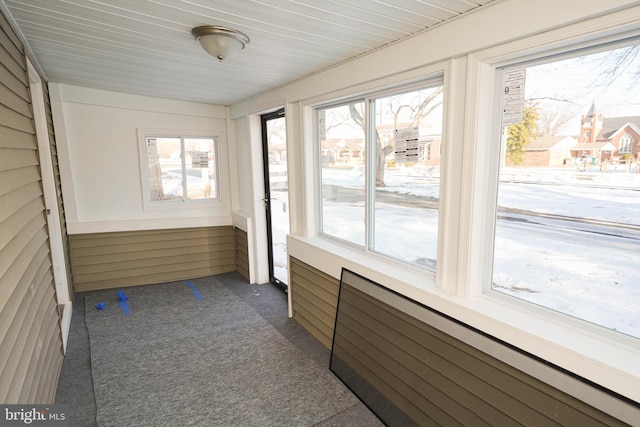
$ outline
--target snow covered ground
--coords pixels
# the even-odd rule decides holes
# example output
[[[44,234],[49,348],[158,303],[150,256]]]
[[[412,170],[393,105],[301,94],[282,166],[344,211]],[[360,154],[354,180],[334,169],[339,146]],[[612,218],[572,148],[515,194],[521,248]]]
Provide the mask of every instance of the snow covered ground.
[[[499,208],[515,209],[526,214],[500,215],[496,227],[493,289],[614,330],[640,338],[640,174],[619,172],[603,173],[595,166],[585,172],[578,172],[574,169],[532,169],[516,168],[503,170],[499,191]],[[436,211],[428,208],[379,203],[376,212],[376,246],[387,255],[433,269],[435,264],[438,220]],[[325,231],[361,245],[364,241],[364,201],[345,202],[325,200],[323,216],[333,220],[325,222]],[[387,171],[384,190],[427,198],[436,198],[438,194],[438,168],[415,167]],[[273,191],[272,196],[276,276],[286,282],[286,229],[277,224],[288,224],[288,191]],[[364,171],[360,165],[349,169],[323,168],[323,183],[360,190],[364,188]],[[535,213],[590,220],[595,223],[538,218]],[[522,221],[522,217],[531,219],[533,213],[534,223]],[[597,225],[598,221],[621,224]]]
[[[500,215],[496,228],[493,289],[636,337],[640,336],[640,174],[617,171],[602,173],[596,165],[582,173],[573,168],[543,169],[512,168],[502,170],[498,204],[501,210],[515,209],[524,213],[511,218],[509,214]],[[432,209],[380,203],[376,207],[376,228],[393,232],[376,233],[376,244],[385,254],[429,267],[429,260],[435,260],[437,217]],[[324,216],[333,220],[325,222],[325,230],[353,242],[364,242],[364,203],[324,200]],[[386,172],[386,190],[428,198],[438,196],[438,168],[415,167]],[[365,177],[361,166],[345,170],[324,168],[323,183],[353,188],[363,188]],[[536,214],[580,219],[575,221],[538,218]],[[523,222],[523,217],[534,221]],[[603,227],[599,221],[608,222]]]
[[[640,337],[640,174],[619,172],[601,173],[597,166],[586,173],[578,173],[572,170],[525,170],[513,169],[504,173],[499,192],[498,205],[504,208],[515,208],[531,212],[583,219],[589,222],[568,221],[552,222],[541,221],[540,225],[503,220],[497,222],[495,244],[494,289],[517,297],[635,337]],[[603,225],[599,222],[613,223]]]

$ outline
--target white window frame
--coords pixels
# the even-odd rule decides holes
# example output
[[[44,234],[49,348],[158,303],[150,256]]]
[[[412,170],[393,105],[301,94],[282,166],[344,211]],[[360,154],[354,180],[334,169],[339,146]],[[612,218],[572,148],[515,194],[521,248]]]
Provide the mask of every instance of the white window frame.
[[[220,136],[208,133],[191,130],[149,129],[138,129],[138,141],[141,187],[143,195],[143,211],[194,209],[198,208],[219,207],[223,205],[221,198],[220,171],[219,152]],[[147,147],[146,142],[147,138],[177,138],[181,139],[198,138],[208,138],[213,139],[214,143],[216,179],[216,197],[205,199],[186,199],[171,201],[152,201],[151,196],[147,156]]]
[[[289,250],[295,257],[338,278],[342,266],[378,281],[392,290],[415,300],[596,384],[640,403],[640,351],[638,340],[523,302],[485,290],[485,284],[491,283],[493,242],[498,176],[498,150],[494,134],[500,134],[502,120],[493,113],[501,107],[496,91],[503,84],[495,71],[500,67],[640,35],[640,6],[561,26],[541,33],[534,33],[486,48],[464,52],[442,61],[302,100],[303,109],[304,159],[310,171],[304,193],[304,202],[307,207],[303,234],[289,236]],[[379,88],[392,87],[444,72],[445,91],[444,136],[440,207],[442,223],[438,231],[438,267],[435,278],[356,250],[320,235],[318,198],[319,182],[317,138],[313,108],[324,103],[356,98]],[[607,412],[638,422],[637,410],[603,392],[605,399],[573,386],[554,382],[552,373],[549,383]]]
[[[372,168],[375,163],[375,144],[372,140],[371,133],[375,123],[371,110],[371,103],[381,98],[442,85],[445,89],[443,96],[443,118],[440,151],[446,142],[446,113],[447,103],[444,70],[438,73],[434,73],[417,81],[396,85],[392,87],[368,91],[364,95],[356,96],[313,106],[314,140],[314,150],[316,154],[318,175],[316,191],[318,211],[316,227],[321,237],[360,252],[371,259],[384,262],[396,267],[409,269],[419,275],[424,275],[434,281],[437,272],[390,256],[371,248],[374,230],[372,222],[372,213],[375,208],[374,202],[375,184],[375,172]],[[365,190],[364,246],[360,245],[323,232],[323,215],[321,170],[322,148],[320,144],[317,126],[318,122],[318,110],[346,105],[361,101],[364,105],[363,117],[365,121]],[[440,195],[438,211],[437,263],[441,253],[440,248],[442,224],[444,222],[441,209],[441,202],[443,194],[442,185],[443,172],[441,172]],[[446,161],[445,156],[441,152],[441,171]]]
[[[499,113],[502,109],[500,103],[502,96],[502,89],[503,73],[509,71],[546,63],[557,61],[567,58],[603,51],[610,50],[630,44],[640,44],[640,35],[632,41],[626,40],[618,42],[602,41],[594,40],[590,46],[576,45],[567,47],[551,54],[541,53],[510,61],[512,65],[500,63],[494,64],[493,71],[495,77],[494,96],[494,111]],[[497,210],[498,183],[500,170],[500,166],[494,161],[500,157],[500,140],[502,131],[501,114],[494,114],[491,138],[488,142],[493,160],[487,175],[491,180],[492,185],[491,204],[489,217],[491,218],[489,231],[486,243],[491,259],[487,265],[493,265],[493,251]],[[493,268],[485,269],[485,274],[482,281],[482,294],[495,298],[503,299],[508,302],[519,305],[528,310],[538,311],[546,315],[556,317],[560,320],[581,322],[586,329],[594,327],[607,334],[611,334],[616,339],[620,334],[614,331],[591,324],[584,320],[576,319],[568,315],[517,298],[492,289]],[[640,338],[634,338],[622,336],[621,340],[635,340],[640,344]]]
[[[365,161],[365,219],[364,231],[365,237],[364,242],[364,246],[357,243],[346,240],[334,235],[324,232],[324,226],[322,182],[322,148],[320,142],[318,125],[319,121],[318,114],[318,110],[324,110],[349,105],[349,104],[363,102],[365,110],[363,116],[367,115],[367,104],[365,99],[361,95],[333,102],[324,103],[313,107],[313,126],[314,130],[313,135],[314,158],[318,160],[315,165],[317,172],[316,196],[317,210],[315,227],[321,237],[354,250],[364,252],[367,244],[366,226],[367,206],[368,182],[367,177],[368,160]],[[365,159],[368,158],[369,145],[366,127],[364,131],[365,137]]]
[[[464,306],[478,312],[469,316],[473,323],[486,325],[489,333],[499,337],[516,346],[605,387],[626,396],[637,395],[637,387],[640,382],[640,370],[637,363],[639,355],[639,340],[587,322],[491,290],[493,249],[497,203],[501,125],[501,97],[502,75],[500,68],[509,69],[522,68],[522,64],[546,63],[581,49],[590,53],[614,48],[609,43],[619,46],[638,43],[628,41],[629,37],[639,37],[640,30],[619,27],[615,36],[608,30],[599,34],[593,32],[593,23],[577,24],[583,32],[571,27],[513,42],[468,55],[468,89],[466,126],[476,132],[465,141],[467,155],[462,180],[470,197],[461,201],[461,210],[470,213],[460,224],[461,233],[468,232],[470,237],[466,243],[462,240],[458,253],[464,253],[458,261],[462,264],[458,274],[457,295],[471,297]]]

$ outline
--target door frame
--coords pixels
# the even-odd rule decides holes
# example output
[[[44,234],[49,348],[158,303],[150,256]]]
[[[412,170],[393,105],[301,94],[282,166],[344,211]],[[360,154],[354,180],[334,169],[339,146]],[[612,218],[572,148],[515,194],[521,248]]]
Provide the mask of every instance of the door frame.
[[[288,292],[288,285],[275,277],[274,272],[273,237],[270,194],[271,196],[268,146],[267,121],[285,117],[285,109],[281,108],[277,110],[260,116],[261,122],[262,148],[263,157],[264,189],[264,195],[263,199],[265,207],[268,257],[269,281],[284,292]]]

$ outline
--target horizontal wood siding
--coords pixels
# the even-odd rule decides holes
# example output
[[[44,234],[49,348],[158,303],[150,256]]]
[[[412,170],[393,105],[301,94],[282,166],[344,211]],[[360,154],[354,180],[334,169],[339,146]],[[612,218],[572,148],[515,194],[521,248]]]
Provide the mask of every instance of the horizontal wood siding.
[[[586,404],[451,336],[357,289],[343,284],[340,296],[340,308],[333,353],[420,425],[473,426],[523,425],[531,426],[612,426],[624,424]]]
[[[37,146],[30,99],[28,75],[22,46],[4,16],[0,14],[0,404],[16,403],[27,404],[37,403],[46,404],[53,402],[63,356],[60,322],[56,299],[47,229]]]
[[[59,162],[53,122],[53,117],[51,107],[48,84],[42,84],[44,99],[46,116],[48,128],[48,134],[50,146],[55,186],[56,196],[56,202],[58,206],[58,212],[61,229],[61,233],[65,263],[66,274],[68,282],[69,297],[72,302],[74,298],[74,289],[70,258],[69,238],[68,236],[66,219],[60,174]]]
[[[234,228],[230,226],[220,227],[134,231],[70,235],[71,262],[76,291],[81,291],[150,284],[178,280],[201,277],[235,271],[235,235]]]
[[[322,272],[295,258],[290,257],[290,277],[291,283],[289,287],[292,302],[293,318],[322,343],[330,349],[332,343],[339,284],[338,280]]]
[[[247,234],[245,231],[235,227],[235,255],[236,271],[248,280],[250,279],[249,266],[248,247],[248,243]]]

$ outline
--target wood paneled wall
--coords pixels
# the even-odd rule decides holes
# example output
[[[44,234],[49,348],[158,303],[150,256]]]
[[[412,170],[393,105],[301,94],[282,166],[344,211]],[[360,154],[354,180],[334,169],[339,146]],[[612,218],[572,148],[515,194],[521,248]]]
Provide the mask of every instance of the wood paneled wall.
[[[339,287],[339,280],[328,275],[295,258],[290,257],[290,281],[289,292],[291,292],[293,317],[299,323],[326,347],[331,347]]]
[[[0,403],[53,403],[63,356],[61,331],[54,284],[37,147],[24,49],[5,18],[0,13]]]
[[[236,271],[242,275],[245,279],[250,280],[249,264],[248,247],[248,243],[247,234],[245,231],[235,227],[235,257]]]
[[[169,281],[201,277],[235,271],[236,267],[235,230],[233,226],[115,232],[70,235],[71,261],[76,291],[82,291],[159,283]]]
[[[333,336],[338,295],[341,291],[341,308],[347,311],[337,337],[339,354],[353,369],[377,390],[374,394],[381,393],[398,406],[419,425],[450,425],[487,426],[502,425],[613,426],[625,424],[581,401],[437,329],[358,290],[344,288],[339,292],[339,280],[332,277],[297,259],[290,257],[291,279],[289,290],[292,300],[293,318],[327,347],[331,348]],[[558,375],[566,375],[558,370]]]
[[[511,425],[534,426],[622,426],[626,424],[609,415],[546,383],[537,379],[432,325],[409,314],[389,302],[374,298],[365,291],[343,283],[340,293],[338,317],[333,352],[332,369],[335,362],[350,369],[343,369],[346,377],[353,378],[354,372],[421,426],[504,426]],[[483,345],[496,348],[502,345],[500,355],[510,351],[528,359],[527,364],[544,364],[487,337]],[[379,287],[376,292],[386,293],[390,301],[396,299],[416,310],[429,310]],[[435,312],[425,311],[434,323],[443,323],[443,318]],[[574,379],[564,372],[558,369],[555,375],[566,383]],[[449,320],[449,324],[470,334],[469,328]],[[594,387],[584,382],[583,387]]]

